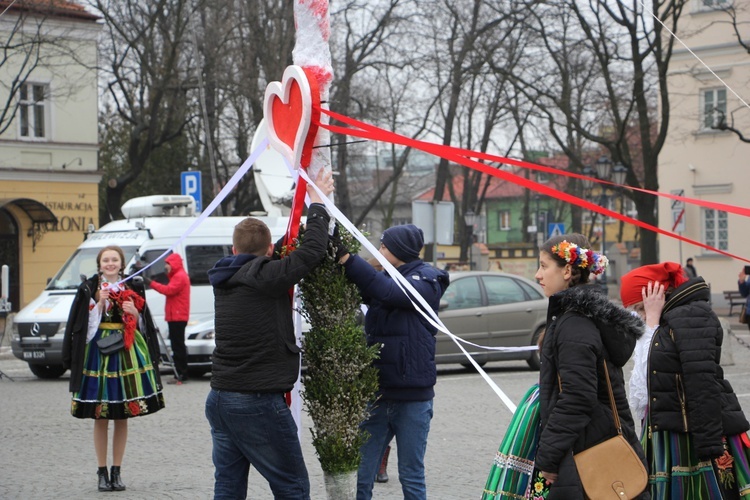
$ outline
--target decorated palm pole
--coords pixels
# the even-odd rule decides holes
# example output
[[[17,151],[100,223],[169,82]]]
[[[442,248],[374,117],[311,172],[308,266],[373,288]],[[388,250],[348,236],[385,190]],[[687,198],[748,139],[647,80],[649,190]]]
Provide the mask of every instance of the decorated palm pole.
[[[294,0],[294,14],[296,29],[296,37],[293,52],[293,63],[304,70],[310,80],[314,80],[318,93],[318,99],[322,106],[327,106],[333,74],[329,44],[330,30],[330,22],[328,4],[328,0]],[[321,169],[331,169],[331,159],[330,150],[327,146],[330,141],[330,133],[323,128],[319,128],[314,138],[314,146],[322,146],[313,149],[309,168],[310,178],[315,179]],[[327,121],[327,117],[324,115],[320,118]]]
[[[330,253],[319,267],[304,279],[299,288],[302,299],[301,311],[311,327],[305,336],[303,347],[307,369],[302,396],[314,426],[312,430],[313,443],[323,471],[328,497],[332,499],[350,499],[356,496],[356,480],[360,457],[359,449],[368,436],[358,429],[377,390],[377,373],[371,362],[378,355],[379,346],[367,346],[359,315],[360,297],[356,287],[347,280],[341,267]],[[331,168],[329,143],[331,134],[316,125],[327,118],[320,113],[321,106],[326,106],[332,75],[331,58],[328,46],[329,32],[328,0],[295,0],[294,9],[297,32],[293,58],[295,64],[286,68],[281,82],[272,82],[267,86],[264,107],[269,143],[295,168],[305,169],[312,180],[323,170]],[[300,176],[293,201],[285,246],[287,251],[292,251],[298,240],[299,223],[305,196],[305,183]],[[360,244],[344,233],[342,238],[352,252],[356,252]],[[294,411],[294,396],[291,402]]]

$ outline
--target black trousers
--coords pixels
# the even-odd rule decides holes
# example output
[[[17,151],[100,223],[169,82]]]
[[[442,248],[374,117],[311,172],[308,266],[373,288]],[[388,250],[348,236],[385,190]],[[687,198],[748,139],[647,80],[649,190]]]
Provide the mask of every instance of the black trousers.
[[[170,321],[168,324],[170,341],[173,354],[173,359],[177,376],[180,380],[184,380],[188,378],[187,350],[185,343],[185,331],[187,323],[186,321]]]

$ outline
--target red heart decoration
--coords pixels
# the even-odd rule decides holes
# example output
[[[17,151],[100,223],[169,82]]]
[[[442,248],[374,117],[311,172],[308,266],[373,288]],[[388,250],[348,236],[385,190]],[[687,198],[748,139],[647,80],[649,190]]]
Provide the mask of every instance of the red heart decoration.
[[[317,83],[314,77],[310,77],[302,67],[292,65],[286,68],[281,82],[270,82],[265,90],[264,115],[267,123],[269,144],[290,162],[294,169],[301,165],[306,168],[310,164],[312,149],[317,132],[318,126],[313,123],[314,116],[316,124],[319,119],[319,103],[320,99]]]

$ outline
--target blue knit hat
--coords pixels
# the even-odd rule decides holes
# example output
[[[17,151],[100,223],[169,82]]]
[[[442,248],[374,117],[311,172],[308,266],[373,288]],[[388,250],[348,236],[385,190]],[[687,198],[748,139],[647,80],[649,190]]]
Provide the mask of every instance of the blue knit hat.
[[[419,258],[420,252],[424,244],[423,230],[412,224],[389,227],[381,236],[381,241],[390,252],[398,259],[406,263],[410,262]]]

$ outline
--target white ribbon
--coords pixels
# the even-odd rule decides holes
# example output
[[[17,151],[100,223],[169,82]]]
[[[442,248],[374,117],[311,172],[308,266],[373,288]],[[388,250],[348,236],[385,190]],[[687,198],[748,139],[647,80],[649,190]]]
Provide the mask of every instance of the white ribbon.
[[[465,343],[484,348],[463,340],[450,332],[432,308],[412,286],[384,257],[369,241],[324,194],[311,180],[303,169],[298,169],[299,175],[316,190],[326,207],[341,224],[373,255],[399,286],[411,301],[416,311],[420,313],[432,326],[450,337],[472,364],[479,373],[512,413],[516,411],[516,406],[510,399],[489,376],[464,348],[460,343]],[[491,348],[495,350],[516,351],[537,349],[533,346],[518,348]],[[415,303],[415,299],[419,304]]]

